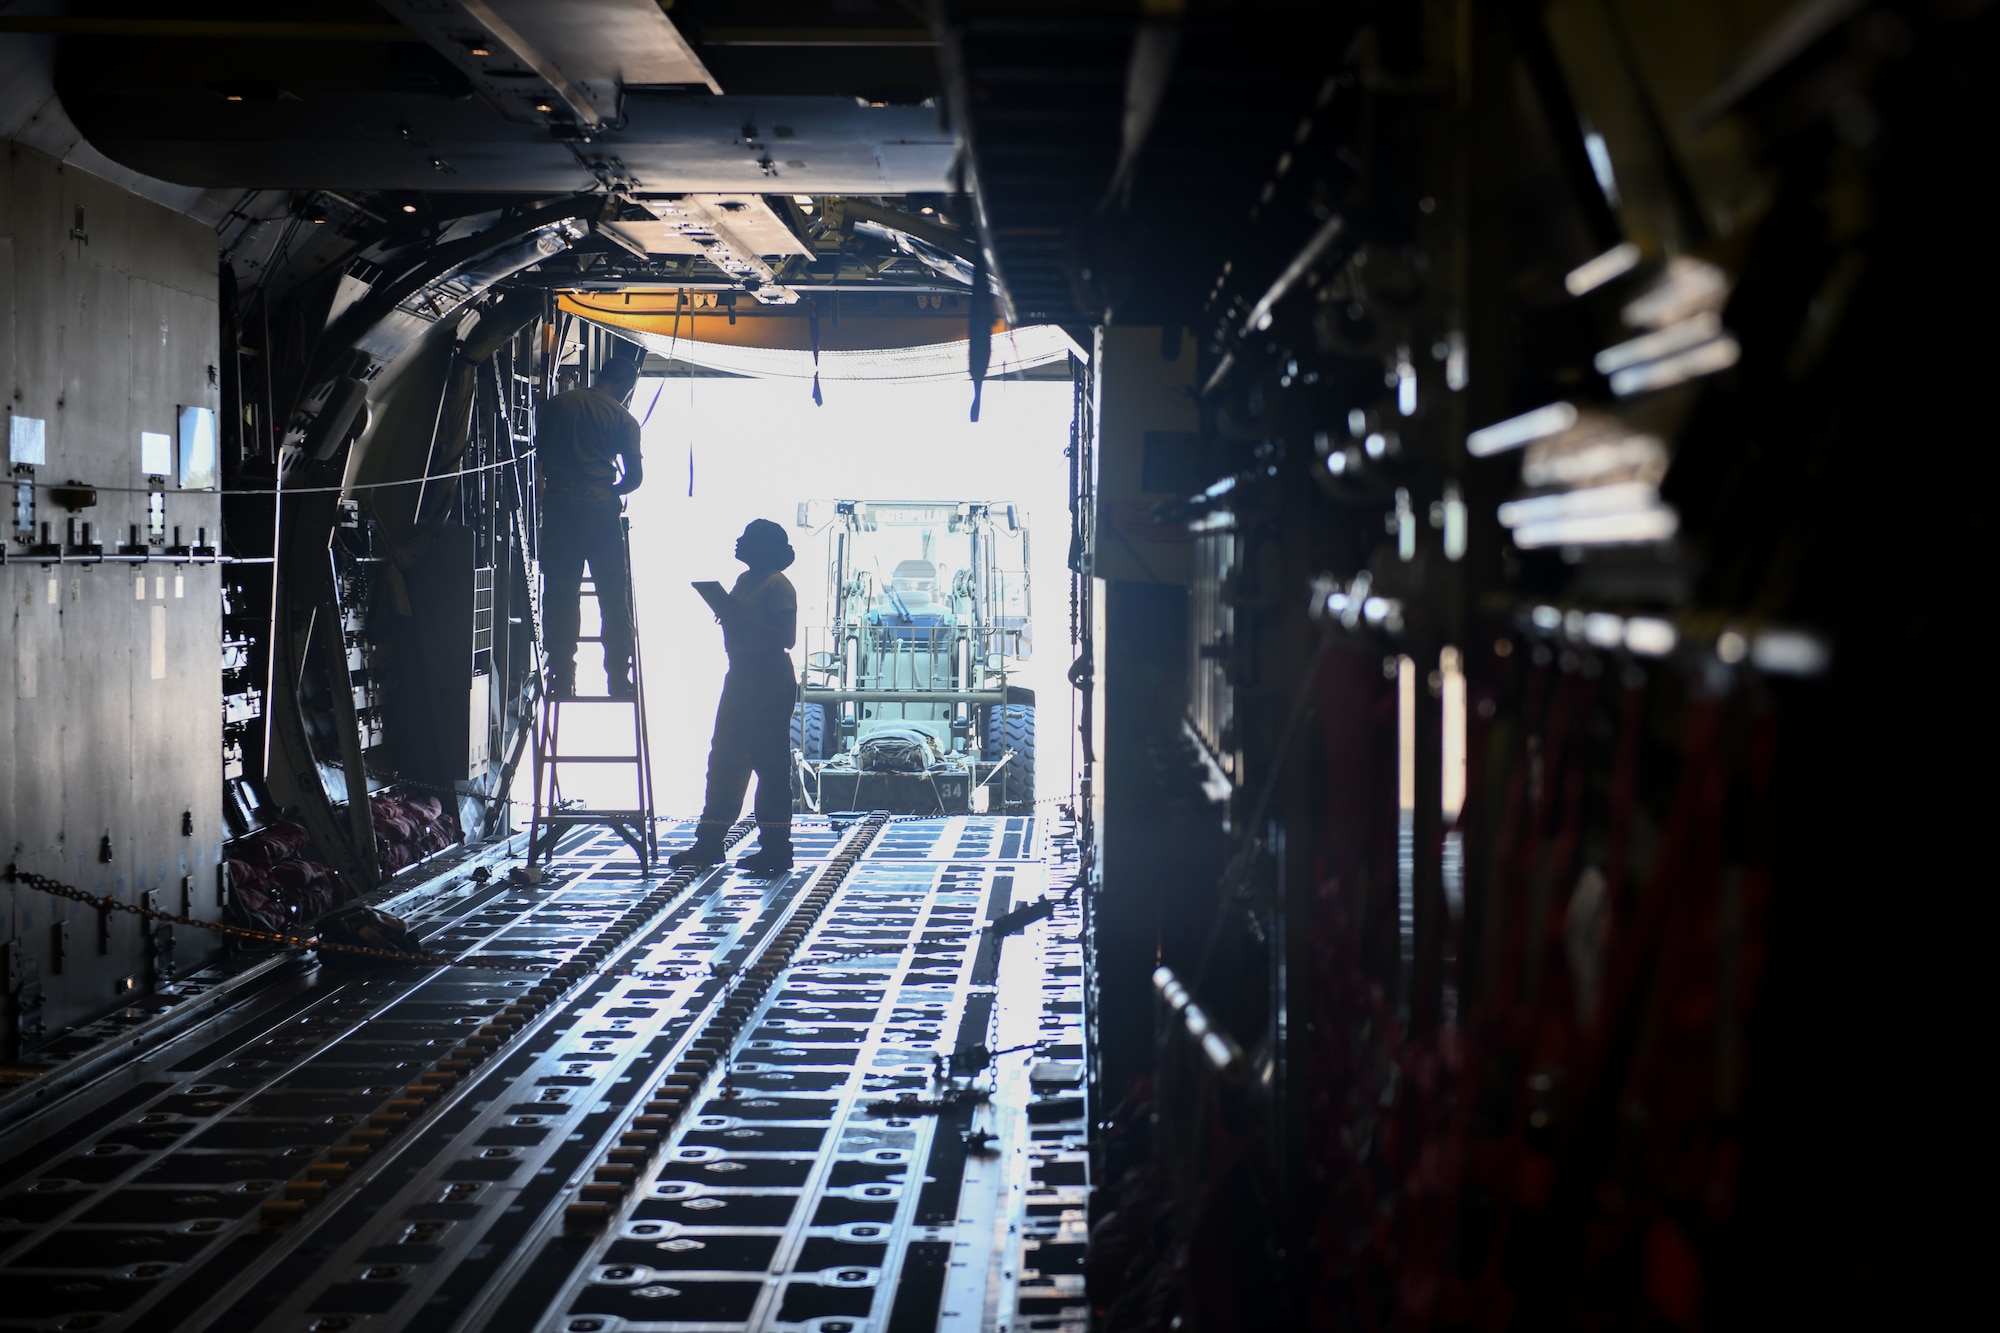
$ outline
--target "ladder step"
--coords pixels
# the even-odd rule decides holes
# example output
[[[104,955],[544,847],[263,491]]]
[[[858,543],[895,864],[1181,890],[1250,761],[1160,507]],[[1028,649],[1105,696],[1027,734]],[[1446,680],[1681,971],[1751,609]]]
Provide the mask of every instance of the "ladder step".
[[[640,762],[639,756],[595,755],[568,755],[552,754],[545,757],[544,763],[552,764],[636,764]]]
[[[629,697],[615,697],[607,694],[601,695],[584,695],[578,694],[566,699],[549,699],[550,703],[559,704],[567,702],[604,702],[630,704],[636,706],[638,699]]]
[[[591,810],[580,812],[563,811],[544,815],[542,821],[544,825],[559,823],[600,824],[617,820],[643,821],[654,817],[642,810]]]

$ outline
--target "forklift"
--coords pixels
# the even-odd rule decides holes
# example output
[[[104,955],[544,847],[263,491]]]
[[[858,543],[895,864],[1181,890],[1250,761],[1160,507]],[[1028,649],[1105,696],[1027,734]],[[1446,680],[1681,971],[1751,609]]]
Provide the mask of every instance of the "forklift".
[[[1009,683],[1009,675],[1032,655],[1027,515],[1015,504],[999,502],[888,502],[838,500],[801,502],[796,523],[826,537],[826,625],[806,627],[799,700],[792,718],[795,810],[810,812],[865,809],[907,814],[999,813],[1026,809],[1034,803],[1035,705],[1033,691]]]

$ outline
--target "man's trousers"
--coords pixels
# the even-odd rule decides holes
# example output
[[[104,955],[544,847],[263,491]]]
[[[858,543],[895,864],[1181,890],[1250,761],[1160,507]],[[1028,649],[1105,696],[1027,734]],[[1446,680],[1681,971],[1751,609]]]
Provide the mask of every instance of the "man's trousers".
[[[578,500],[550,495],[542,515],[540,556],[544,579],[544,630],[552,678],[565,683],[573,683],[575,650],[580,626],[579,590],[585,563],[590,567],[601,611],[607,677],[615,684],[629,674],[633,648],[623,523],[618,500]]]

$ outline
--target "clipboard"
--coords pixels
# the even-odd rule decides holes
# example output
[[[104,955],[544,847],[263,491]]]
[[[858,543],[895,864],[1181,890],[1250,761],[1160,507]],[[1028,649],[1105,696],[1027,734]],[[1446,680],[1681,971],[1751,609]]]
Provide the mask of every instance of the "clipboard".
[[[695,581],[691,585],[719,618],[734,608],[734,604],[729,594],[719,581]]]

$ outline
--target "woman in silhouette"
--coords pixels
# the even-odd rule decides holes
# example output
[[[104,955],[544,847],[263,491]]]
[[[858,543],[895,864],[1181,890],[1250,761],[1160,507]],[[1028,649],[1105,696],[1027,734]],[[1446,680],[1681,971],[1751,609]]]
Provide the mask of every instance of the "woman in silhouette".
[[[669,858],[673,867],[713,865],[723,859],[725,832],[739,815],[752,772],[758,781],[754,807],[760,838],[758,853],[737,863],[747,872],[769,877],[792,869],[789,725],[797,695],[790,652],[796,641],[797,602],[795,590],[783,572],[796,558],[782,526],[760,518],[749,523],[735,545],[735,557],[748,566],[717,610],[729,659],[708,761],[706,797],[695,844]]]

